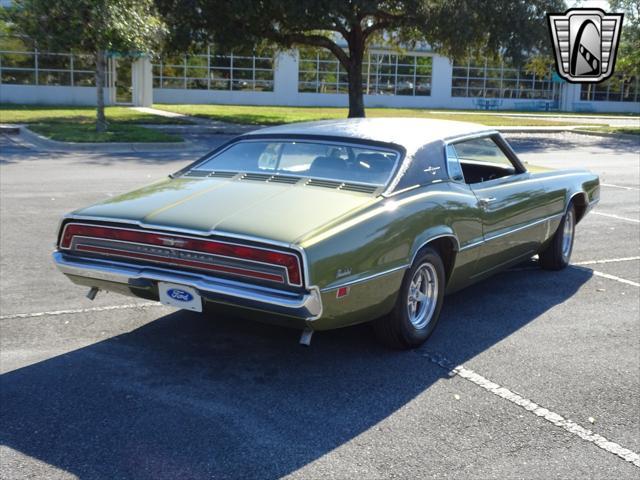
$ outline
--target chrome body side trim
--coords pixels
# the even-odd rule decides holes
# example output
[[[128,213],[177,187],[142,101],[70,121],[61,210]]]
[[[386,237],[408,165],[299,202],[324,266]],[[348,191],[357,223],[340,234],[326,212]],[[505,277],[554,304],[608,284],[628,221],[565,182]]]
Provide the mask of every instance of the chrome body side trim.
[[[510,231],[503,232],[487,237],[481,241],[475,242],[471,244],[463,246],[459,251],[464,251],[469,249],[474,248],[483,244],[502,237],[527,229],[540,224],[563,216],[565,212],[557,214],[543,218],[515,228],[508,230]]]
[[[493,129],[488,129],[469,134],[465,134],[461,135],[447,137],[443,139],[445,145],[448,145],[454,143],[473,139],[495,135],[499,135],[501,133],[497,130]]]
[[[147,288],[155,285],[158,281],[182,284],[196,289],[206,300],[240,307],[263,310],[271,313],[285,315],[309,321],[319,318],[322,314],[322,302],[319,289],[314,286],[303,293],[295,293],[257,286],[230,280],[183,272],[177,273],[166,269],[109,261],[66,255],[62,252],[57,251],[52,254],[57,267],[64,274],[92,280],[112,282],[127,287]]]
[[[380,272],[360,278],[353,280],[348,281],[335,285],[321,289],[320,292],[323,293],[330,292],[344,287],[351,286],[366,282],[398,271],[407,269],[411,265],[406,264],[381,272]]]
[[[476,241],[468,244],[460,248],[461,253],[463,251],[465,251],[474,248],[481,245],[485,243],[485,242],[484,238],[483,240]]]
[[[412,257],[411,263],[408,265],[410,266],[414,264],[417,255],[419,251],[429,243],[435,240],[442,238],[451,238],[455,240],[455,244],[454,251],[461,251],[460,244],[458,237],[454,234],[441,234],[443,235],[438,235],[430,238],[421,244],[415,251]]]

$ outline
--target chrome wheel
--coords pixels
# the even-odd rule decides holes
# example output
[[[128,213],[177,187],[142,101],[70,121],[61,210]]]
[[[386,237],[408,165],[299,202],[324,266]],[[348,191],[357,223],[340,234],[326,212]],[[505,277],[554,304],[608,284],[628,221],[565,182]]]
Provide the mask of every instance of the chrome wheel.
[[[562,257],[565,262],[568,262],[571,254],[573,243],[574,230],[575,224],[575,217],[573,209],[569,209],[565,217],[563,229],[562,247],[561,250]]]
[[[423,329],[428,325],[432,318],[437,305],[438,293],[438,277],[435,267],[430,263],[424,263],[416,270],[409,286],[407,302],[407,310],[409,319],[412,325],[417,329]]]

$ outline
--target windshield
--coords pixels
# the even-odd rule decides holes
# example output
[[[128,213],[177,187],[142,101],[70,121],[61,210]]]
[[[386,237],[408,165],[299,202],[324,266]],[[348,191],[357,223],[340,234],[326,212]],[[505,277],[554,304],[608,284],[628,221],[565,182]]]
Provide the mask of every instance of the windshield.
[[[246,172],[287,175],[325,179],[346,182],[364,183],[383,186],[387,183],[393,171],[398,156],[397,152],[368,147],[313,141],[273,140],[261,140],[259,141],[241,141],[232,145],[213,157],[196,166],[193,170]]]

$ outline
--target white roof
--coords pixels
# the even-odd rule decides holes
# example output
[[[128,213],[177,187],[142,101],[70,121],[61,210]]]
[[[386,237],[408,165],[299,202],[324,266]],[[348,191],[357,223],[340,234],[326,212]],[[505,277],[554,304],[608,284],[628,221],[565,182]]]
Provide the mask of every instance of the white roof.
[[[295,123],[265,128],[253,131],[245,135],[306,135],[354,139],[369,140],[396,144],[404,147],[409,151],[431,142],[486,132],[494,132],[492,128],[479,124],[445,120],[417,118],[393,117],[386,118],[378,117],[374,118],[342,119]]]

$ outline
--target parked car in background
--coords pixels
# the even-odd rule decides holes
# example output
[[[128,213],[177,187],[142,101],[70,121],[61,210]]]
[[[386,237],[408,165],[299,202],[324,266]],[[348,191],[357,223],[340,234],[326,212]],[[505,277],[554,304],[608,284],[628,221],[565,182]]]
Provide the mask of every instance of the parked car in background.
[[[192,310],[225,311],[302,329],[301,342],[309,344],[312,332],[372,321],[379,338],[393,347],[410,348],[422,344],[436,328],[445,295],[537,255],[542,268],[558,270],[567,266],[571,257],[575,226],[599,200],[599,178],[584,170],[556,171],[524,165],[498,131],[474,124],[422,119],[378,118],[323,121],[265,128],[236,138],[164,180],[135,191],[71,213],[62,220],[54,258],[58,268],[75,283],[91,287],[91,297],[100,289],[133,295]]]

